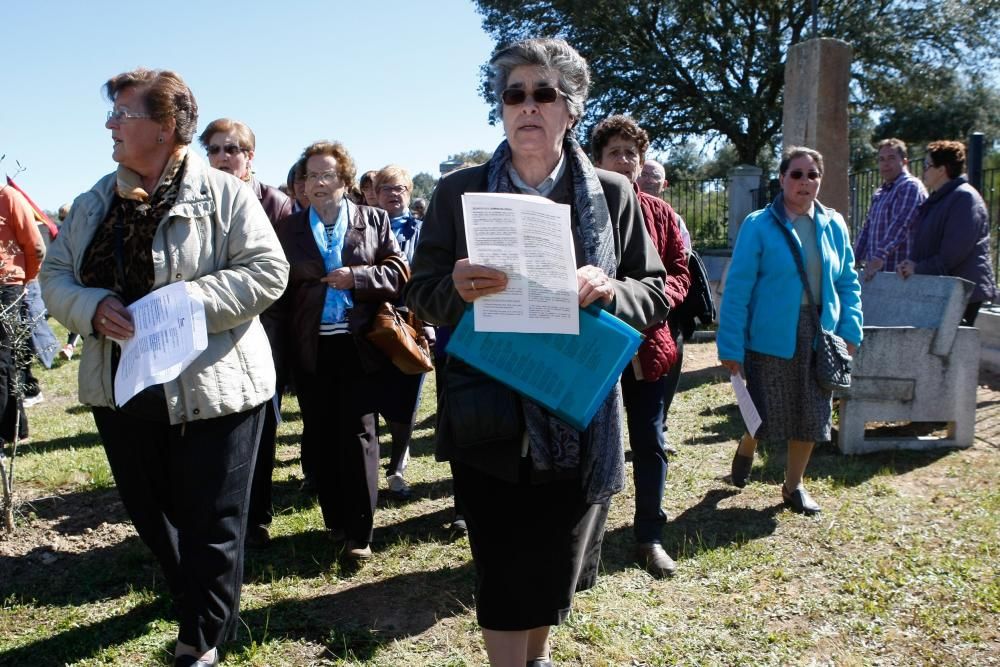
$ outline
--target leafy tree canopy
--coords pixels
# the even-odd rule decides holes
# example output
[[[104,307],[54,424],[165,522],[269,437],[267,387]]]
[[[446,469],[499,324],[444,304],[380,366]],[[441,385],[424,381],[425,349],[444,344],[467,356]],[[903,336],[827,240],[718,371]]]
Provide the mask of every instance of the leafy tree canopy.
[[[648,131],[657,150],[696,135],[729,141],[740,162],[754,164],[774,149],[781,131],[784,66],[788,47],[811,37],[812,3],[781,0],[593,0],[476,0],[486,30],[500,46],[528,37],[553,36],[564,37],[590,62],[593,84],[584,130],[611,113],[629,113]],[[817,0],[818,36],[842,39],[853,45],[852,100],[858,111],[891,114],[900,102],[900,82],[911,81],[919,71],[949,70],[971,76],[992,70],[1000,60],[1000,0]],[[936,79],[930,78],[928,94],[940,93]],[[494,98],[484,83],[483,95],[492,105]]]
[[[448,161],[459,161],[468,165],[475,165],[482,164],[489,161],[493,152],[479,149],[475,149],[453,154],[448,157]]]
[[[429,199],[436,185],[437,181],[433,176],[425,172],[421,172],[413,176],[413,186],[412,198],[422,198]]]

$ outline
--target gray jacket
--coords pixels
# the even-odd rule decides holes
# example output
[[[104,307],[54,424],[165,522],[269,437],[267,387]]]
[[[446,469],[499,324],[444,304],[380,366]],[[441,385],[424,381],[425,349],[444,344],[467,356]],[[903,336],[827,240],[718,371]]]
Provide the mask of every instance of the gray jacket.
[[[975,288],[969,299],[971,303],[994,299],[996,291],[990,249],[989,215],[982,198],[963,176],[959,176],[931,194],[919,207],[913,226],[913,240],[911,248],[911,258],[916,264],[915,272],[921,274],[954,276],[966,279],[975,284]]]
[[[209,346],[175,380],[164,384],[171,423],[179,423],[243,412],[268,400],[275,391],[275,373],[268,341],[257,315],[280,297],[287,283],[288,265],[271,225],[253,191],[231,175],[213,169],[193,151],[189,151],[177,201],[155,231],[152,244],[155,289],[172,282],[185,281],[189,292],[204,304]],[[112,172],[75,200],[70,213],[48,253],[39,278],[49,312],[70,330],[86,336],[95,336],[91,322],[99,302],[113,293],[106,289],[85,287],[80,282],[80,266],[95,232],[105,218],[114,199],[116,174]],[[114,342],[102,336],[87,339],[79,368],[79,398],[83,405],[113,407],[112,351]]]

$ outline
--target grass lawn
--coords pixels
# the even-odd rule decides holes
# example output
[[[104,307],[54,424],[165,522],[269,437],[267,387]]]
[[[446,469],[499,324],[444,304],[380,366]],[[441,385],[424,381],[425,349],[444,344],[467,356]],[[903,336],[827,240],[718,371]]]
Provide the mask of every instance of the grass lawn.
[[[632,561],[632,485],[613,500],[603,554],[603,575],[595,589],[577,596],[570,621],[552,632],[553,659],[558,665],[1000,665],[1000,486],[1000,419],[983,419],[1000,409],[998,388],[981,388],[979,438],[972,449],[844,457],[830,444],[819,446],[808,471],[810,489],[825,511],[815,519],[785,511],[780,502],[785,446],[764,442],[748,487],[740,491],[725,482],[740,426],[728,382],[713,366],[713,344],[689,344],[681,390],[674,402],[669,437],[681,450],[672,460],[664,504],[669,517],[664,545],[680,564],[672,580],[655,581]],[[467,538],[454,539],[447,530],[452,504],[448,466],[433,459],[433,378],[428,379],[411,454],[412,501],[399,505],[382,499],[376,514],[375,559],[355,570],[344,566],[325,532],[317,503],[299,492],[298,439],[302,423],[295,398],[285,401],[274,480],[276,515],[270,549],[247,552],[240,637],[223,652],[226,665],[486,665],[474,613],[474,575]],[[21,503],[16,534],[0,542],[0,665],[170,665],[176,628],[159,568],[134,533],[119,500],[89,411],[75,403],[77,361],[60,360],[54,370],[39,370],[46,401],[29,409],[31,441],[18,452],[15,484]]]

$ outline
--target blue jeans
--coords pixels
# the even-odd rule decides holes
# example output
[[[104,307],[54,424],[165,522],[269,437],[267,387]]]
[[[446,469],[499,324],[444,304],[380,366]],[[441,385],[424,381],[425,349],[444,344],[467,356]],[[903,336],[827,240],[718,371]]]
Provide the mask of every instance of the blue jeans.
[[[665,375],[653,382],[637,380],[630,365],[623,373],[621,380],[632,457],[635,498],[634,533],[638,543],[660,542],[662,527],[666,521],[666,514],[661,507],[668,468],[667,456],[664,447],[663,426]]]

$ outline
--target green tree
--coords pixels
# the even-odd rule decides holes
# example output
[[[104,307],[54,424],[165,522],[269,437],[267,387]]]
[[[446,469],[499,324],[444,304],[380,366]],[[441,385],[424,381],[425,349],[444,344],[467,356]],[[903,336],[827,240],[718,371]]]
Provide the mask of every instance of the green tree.
[[[422,198],[429,199],[436,185],[437,181],[433,176],[425,172],[417,173],[413,178],[413,187],[412,198]]]
[[[943,67],[919,71],[908,80],[898,86],[895,96],[899,101],[894,107],[883,115],[873,131],[873,138],[877,140],[889,137],[897,137],[915,146],[924,145],[934,140],[943,139],[965,140],[972,131],[979,131],[992,138],[997,138],[1000,131],[1000,90],[988,84],[980,77],[966,77],[950,68]]]
[[[479,149],[475,149],[454,154],[448,157],[448,161],[454,161],[463,163],[467,165],[478,165],[489,161],[492,156],[492,152]]]
[[[741,163],[758,163],[762,155],[773,153],[781,130],[785,58],[789,46],[811,37],[811,3],[782,0],[722,0],[710,3],[697,0],[476,0],[486,30],[500,46],[527,37],[547,35],[564,37],[587,58],[593,73],[593,90],[584,129],[611,113],[629,113],[649,132],[656,150],[696,135],[729,140]],[[1000,47],[994,36],[1000,32],[1000,0],[818,0],[818,36],[845,39],[854,47],[852,96],[861,111],[883,111],[895,84],[921,68],[944,65],[968,73],[992,70],[1000,59]],[[493,94],[483,85],[484,97],[493,104]]]

